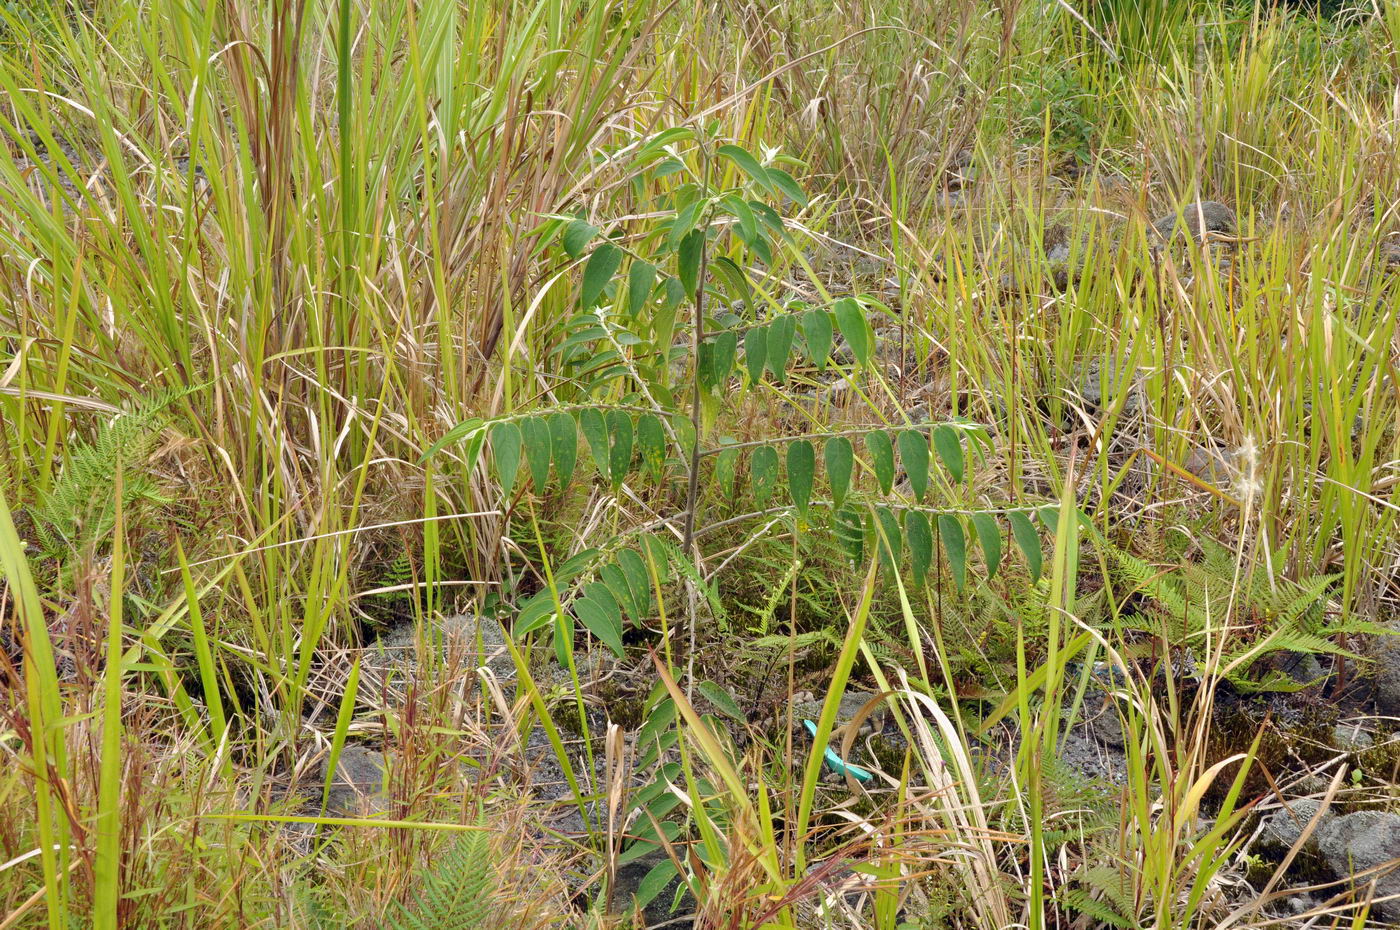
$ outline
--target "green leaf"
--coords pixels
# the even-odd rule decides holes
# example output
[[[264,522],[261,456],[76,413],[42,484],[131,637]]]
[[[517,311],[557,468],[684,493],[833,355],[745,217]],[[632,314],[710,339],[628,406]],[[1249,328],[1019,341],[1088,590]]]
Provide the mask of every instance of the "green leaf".
[[[833,339],[833,328],[830,315],[824,309],[815,309],[807,312],[803,317],[802,326],[808,355],[819,371],[824,371],[829,357]]]
[[[848,506],[838,509],[835,518],[834,534],[853,563],[858,566],[863,561],[864,539],[864,527],[860,512]]]
[[[599,568],[598,573],[600,578],[624,612],[634,620],[640,620],[631,597],[625,574],[620,565],[615,562],[609,562]]]
[[[898,520],[890,509],[882,506],[876,509],[874,516],[878,524],[872,530],[883,566],[892,573],[897,573],[902,549],[902,535]]]
[[[634,156],[634,165],[643,165],[665,153],[666,147],[679,141],[688,140],[694,137],[694,130],[688,127],[672,127],[661,131],[654,135],[638,148]]]
[[[732,498],[734,494],[737,469],[740,456],[740,450],[735,448],[728,448],[718,453],[716,458],[715,477],[718,484],[726,497]]]
[[[660,848],[659,842],[655,838],[656,832],[649,821],[643,821],[642,825],[638,827],[637,833],[640,838],[634,842],[618,856],[617,861],[618,866],[631,862]],[[666,836],[667,842],[673,842],[680,835],[681,825],[673,821],[665,821],[660,824],[662,833]]]
[[[631,467],[633,448],[633,424],[631,415],[627,411],[613,409],[607,412],[607,421],[609,440],[609,468],[614,489],[619,488]]]
[[[1014,511],[1007,515],[1014,539],[1027,563],[1033,583],[1038,582],[1042,571],[1042,554],[1039,535],[1025,512]]]
[[[746,331],[744,339],[745,362],[751,384],[757,384],[761,378],[767,359],[767,348],[768,326],[753,326]]]
[[[698,366],[702,386],[709,390],[721,387],[726,383],[733,368],[737,347],[737,334],[732,331],[724,331],[714,338],[701,344]]]
[[[790,495],[805,520],[807,515],[812,492],[815,470],[815,454],[813,446],[809,441],[802,439],[789,443],[787,453],[787,475]]]
[[[637,445],[644,466],[654,479],[659,479],[665,466],[666,456],[666,437],[660,420],[655,415],[647,413],[638,418],[636,431]]]
[[[483,424],[483,419],[473,417],[459,423],[454,426],[428,448],[419,459],[420,464],[437,454],[445,446],[459,442],[469,437],[475,438],[479,441]]]
[[[697,293],[697,287],[699,282],[700,264],[705,238],[704,230],[696,229],[687,234],[678,247],[678,274],[686,295],[693,298]]]
[[[736,145],[728,144],[719,147],[716,151],[718,155],[734,161],[736,165],[762,189],[771,194],[775,193],[776,189],[769,177],[768,172],[751,153]]]
[[[568,488],[575,466],[577,455],[577,425],[573,418],[567,413],[560,411],[549,415],[548,422],[550,434],[552,460],[561,488]]]
[[[776,317],[770,325],[767,340],[767,363],[775,382],[781,384],[785,382],[786,368],[795,333],[796,321],[792,314],[783,314]]]
[[[596,248],[586,264],[581,288],[581,305],[584,310],[592,308],[619,267],[623,254],[620,248],[610,243],[605,243]]]
[[[504,495],[509,496],[514,486],[521,459],[522,436],[519,427],[512,421],[496,423],[490,430],[490,439],[494,466]]]
[[[553,619],[555,612],[554,596],[547,588],[533,595],[520,609],[512,627],[512,635],[517,638],[523,637],[529,633],[546,625]]]
[[[589,242],[600,232],[599,228],[580,218],[574,220],[566,227],[561,240],[566,253],[572,258],[576,259],[582,255]]]
[[[960,437],[957,430],[950,426],[940,425],[933,430],[933,443],[937,450],[939,457],[955,482],[962,482],[964,474],[964,460]]]
[[[758,231],[757,220],[753,211],[743,199],[732,193],[724,196],[720,202],[729,213],[735,217],[738,222],[738,232],[741,239],[746,243],[752,242],[757,235]]]
[[[732,260],[724,256],[719,256],[710,263],[711,270],[719,277],[724,279],[733,298],[745,300],[752,300],[752,291],[748,280],[741,268]]]
[[[833,308],[838,328],[849,346],[859,366],[868,368],[871,358],[871,331],[861,306],[853,298],[842,298],[835,303]]]
[[[601,478],[607,482],[610,478],[609,461],[610,463],[608,432],[606,421],[602,411],[595,408],[587,408],[579,411],[579,424],[589,447],[592,459]]]
[[[751,468],[753,492],[758,507],[765,507],[771,499],[777,484],[778,466],[778,456],[775,449],[767,445],[756,448],[751,459]]]
[[[671,223],[667,238],[667,247],[673,250],[677,249],[686,236],[694,231],[696,219],[701,210],[707,207],[709,202],[707,198],[700,198],[682,207],[677,213]]]
[[[574,614],[587,630],[621,659],[624,654],[622,639],[622,621],[620,609],[604,585],[597,585],[592,593],[575,601],[573,607]],[[600,594],[607,594],[607,600],[603,601],[593,595]]]
[[[854,457],[852,444],[848,438],[843,436],[829,437],[825,442],[824,457],[826,470],[831,489],[833,503],[838,510],[844,502],[850,486]]]
[[[902,463],[916,497],[921,500],[925,497],[929,484],[930,451],[927,438],[924,433],[916,429],[906,429],[899,433],[898,440],[900,455]]]
[[[941,513],[938,517],[939,532],[943,545],[945,556],[950,566],[957,589],[961,591],[965,585],[966,573],[966,540],[961,522],[954,516]]]
[[[520,423],[520,428],[527,462],[536,494],[543,494],[548,484],[550,466],[552,454],[552,442],[548,422],[541,416],[527,418]]]
[[[865,442],[872,461],[872,466],[883,495],[890,495],[894,478],[894,455],[892,443],[887,432],[882,429],[866,433]]]
[[[767,168],[766,170],[771,183],[781,192],[801,207],[806,207],[809,203],[803,191],[790,174],[780,168]]]
[[[628,310],[631,317],[636,317],[645,306],[650,297],[654,285],[656,274],[656,267],[648,262],[637,260],[630,265],[628,277]]]
[[[910,554],[913,579],[918,587],[924,587],[933,558],[933,538],[930,524],[926,515],[922,511],[910,510],[904,514],[905,533]]]
[[[651,867],[647,873],[638,884],[634,893],[636,899],[635,906],[639,912],[643,910],[677,878],[676,864],[668,857]]]
[[[709,680],[700,682],[696,689],[721,713],[739,722],[746,722],[746,718],[743,712],[728,690]]]
[[[634,615],[638,622],[644,621],[650,615],[653,594],[650,576],[642,556],[635,549],[621,549],[617,554],[617,560],[627,580],[627,588]],[[658,576],[664,584],[666,578],[666,563],[663,561],[658,564]]]
[[[987,567],[989,580],[996,575],[1002,556],[1002,541],[999,527],[995,518],[989,513],[974,513],[971,518]]]

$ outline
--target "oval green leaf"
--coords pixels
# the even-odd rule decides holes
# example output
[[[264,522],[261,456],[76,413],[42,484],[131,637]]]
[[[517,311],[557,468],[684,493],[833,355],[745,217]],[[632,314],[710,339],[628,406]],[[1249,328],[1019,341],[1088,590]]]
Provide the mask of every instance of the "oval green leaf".
[[[789,492],[800,513],[805,518],[808,512],[815,473],[815,449],[809,441],[802,439],[789,443],[787,453],[787,472]]]
[[[871,463],[882,493],[888,496],[891,492],[894,478],[894,455],[892,443],[887,432],[882,429],[866,433],[865,442],[871,458]]]
[[[700,265],[705,237],[704,231],[700,229],[690,231],[682,240],[678,248],[678,275],[687,296],[692,298],[696,295],[699,281]]]
[[[827,438],[824,449],[824,459],[834,506],[839,509],[844,502],[850,486],[854,457],[852,444],[846,436]]]
[[[503,494],[508,496],[514,487],[521,459],[522,438],[520,429],[515,422],[496,423],[490,430],[490,439],[493,463]]]
[[[552,460],[561,488],[568,488],[575,466],[577,455],[577,426],[573,418],[567,413],[560,411],[549,415],[548,422],[550,434]]]
[[[924,587],[933,559],[933,540],[931,526],[927,517],[922,511],[910,510],[904,514],[905,533],[910,554],[913,579],[916,586]]]
[[[607,423],[603,413],[595,408],[586,408],[579,412],[579,426],[586,440],[595,466],[601,478],[606,482],[610,479],[609,461],[610,461]]]
[[[655,415],[647,413],[639,417],[636,426],[636,436],[637,446],[644,466],[653,479],[660,479],[666,460],[666,437],[660,420]]]
[[[604,243],[596,248],[586,264],[581,288],[581,308],[587,310],[592,308],[619,267],[623,254],[620,248],[610,243]]]
[[[521,421],[520,426],[526,461],[528,465],[535,493],[542,494],[548,485],[549,473],[552,456],[552,440],[548,422],[542,417],[531,417]]]
[[[940,425],[933,430],[933,443],[936,448],[940,459],[956,483],[962,482],[964,475],[964,460],[960,437],[957,430],[950,426]]]
[[[767,349],[768,325],[751,327],[745,332],[744,341],[745,362],[751,384],[757,384],[761,377],[767,361]]]
[[[590,595],[578,599],[573,606],[576,617],[590,633],[622,659],[624,652],[622,638],[621,611],[609,595],[606,603]],[[606,592],[606,587],[599,585],[594,592]]]
[[[627,411],[613,409],[607,412],[607,422],[609,442],[609,468],[614,488],[619,488],[631,467],[633,451],[633,439],[634,433],[632,417]]]
[[[929,484],[929,475],[930,455],[928,439],[922,431],[915,429],[907,429],[900,432],[898,438],[899,450],[902,464],[916,497],[921,500],[925,497]]]
[[[732,498],[734,494],[737,469],[740,453],[740,449],[728,448],[720,452],[716,458],[715,474],[716,480],[726,497]]]
[[[781,384],[785,382],[786,369],[795,333],[796,321],[792,314],[783,314],[776,317],[770,325],[767,340],[767,363],[775,382]]]
[[[971,518],[987,568],[988,580],[996,575],[1002,556],[1002,543],[1000,529],[994,516],[988,513],[974,513]]]
[[[765,507],[771,499],[777,484],[778,466],[778,456],[775,449],[767,445],[756,448],[751,458],[751,476],[754,499],[759,507]]]
[[[954,516],[942,513],[938,518],[939,533],[942,541],[945,557],[949,564],[956,587],[960,592],[965,585],[966,575],[966,540],[961,522]]]
[[[631,316],[636,317],[645,306],[650,297],[654,285],[656,274],[656,267],[648,262],[637,260],[630,266],[628,277],[628,309]]]

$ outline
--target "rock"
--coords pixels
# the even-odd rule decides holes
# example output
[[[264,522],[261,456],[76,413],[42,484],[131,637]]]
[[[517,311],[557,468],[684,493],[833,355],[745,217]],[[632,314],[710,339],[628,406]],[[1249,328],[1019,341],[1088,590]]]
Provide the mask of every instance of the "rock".
[[[1233,482],[1237,474],[1237,453],[1214,445],[1193,448],[1183,464],[1185,470],[1196,477],[1217,487]]]
[[[1284,850],[1290,849],[1297,841],[1321,806],[1319,801],[1308,799],[1290,801],[1288,806],[1276,811],[1264,820],[1260,836],[1264,845]],[[1316,849],[1319,841],[1318,837],[1336,816],[1329,811],[1324,814],[1317,827],[1309,836],[1304,848]]]
[[[848,691],[842,697],[838,706],[836,718],[833,728],[833,740],[838,739],[845,735],[839,731],[854,720],[859,711],[874,695],[864,692]],[[802,719],[819,721],[824,701],[823,696],[814,696],[809,692],[802,692],[795,703],[793,713],[794,724],[800,728]],[[860,723],[862,732],[882,726],[887,713],[887,708],[883,703],[878,706]]]
[[[1383,241],[1380,247],[1377,264],[1382,272],[1389,273],[1400,273],[1400,234],[1396,234]]]
[[[1328,674],[1315,654],[1301,652],[1283,652],[1274,657],[1272,664],[1276,670],[1286,676],[1293,682],[1306,688],[1321,684],[1327,679]]]
[[[1175,211],[1161,216],[1151,226],[1159,243],[1169,243],[1176,237],[1184,233],[1194,242],[1199,243],[1211,234],[1230,236],[1236,232],[1237,220],[1234,211],[1223,203],[1212,201],[1201,201],[1184,205],[1179,214]]]
[[[1378,713],[1388,716],[1400,716],[1400,634],[1400,626],[1392,624],[1395,634],[1378,634],[1369,638],[1365,649],[1372,662],[1368,672],[1373,688],[1373,697]]]
[[[1105,411],[1116,403],[1122,394],[1127,393],[1120,412],[1124,415],[1131,415],[1143,408],[1143,391],[1139,380],[1142,372],[1130,368],[1119,359],[1092,360],[1086,364],[1077,364],[1071,374],[1071,392],[1074,399],[1081,403],[1091,412]]]
[[[356,816],[372,813],[379,809],[385,800],[384,785],[386,761],[383,753],[360,745],[350,744],[344,747],[340,756],[327,798],[326,813],[331,816]],[[325,783],[329,758],[328,753],[314,769],[310,786],[312,801],[319,807],[320,792]]]
[[[1332,731],[1332,742],[1337,749],[1353,753],[1359,753],[1371,748],[1374,744],[1374,738],[1368,730],[1362,729],[1360,721],[1351,721],[1337,724]]]
[[[1376,810],[1365,810],[1335,818],[1318,831],[1318,847],[1329,867],[1340,877],[1352,876],[1400,860],[1400,815]],[[1375,898],[1400,894],[1400,874],[1392,868],[1357,878],[1358,885],[1375,881]],[[1393,920],[1400,916],[1400,900],[1376,904],[1375,909],[1384,919]]]
[[[1113,695],[1107,692],[1098,692],[1086,699],[1085,716],[1085,726],[1096,741],[1115,749],[1122,749],[1125,743],[1122,724]]]
[[[505,631],[499,622],[492,618],[469,614],[443,618],[422,630],[421,638],[424,649],[439,648],[442,656],[460,660],[474,668],[485,665],[499,680],[512,680],[515,675],[515,665],[505,645]],[[419,661],[420,632],[416,623],[406,623],[389,630],[368,648],[363,669],[383,677],[407,678]]]

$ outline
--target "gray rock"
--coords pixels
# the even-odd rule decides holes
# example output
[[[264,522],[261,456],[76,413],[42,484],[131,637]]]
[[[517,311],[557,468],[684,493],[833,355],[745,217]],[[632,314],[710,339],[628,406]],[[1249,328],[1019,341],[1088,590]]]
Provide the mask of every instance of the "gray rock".
[[[1113,694],[1102,691],[1096,691],[1086,699],[1085,716],[1086,727],[1095,740],[1111,748],[1120,749],[1124,747],[1125,741],[1121,720]]]
[[[1290,801],[1288,806],[1276,811],[1264,820],[1260,836],[1264,845],[1286,850],[1295,844],[1321,806],[1319,801],[1308,799]],[[1324,814],[1317,827],[1309,836],[1304,848],[1317,849],[1318,837],[1336,816],[1329,811]]]
[[[1338,749],[1354,753],[1358,753],[1371,748],[1374,744],[1374,739],[1370,731],[1363,729],[1359,723],[1354,721],[1340,723],[1333,727],[1332,740],[1334,746]]]
[[[868,692],[848,691],[842,697],[839,704],[832,734],[838,736],[842,735],[838,731],[853,721],[860,709],[874,696]],[[798,694],[799,700],[794,704],[793,715],[794,724],[800,727],[803,719],[819,721],[824,701],[823,696],[813,696],[809,691]],[[861,729],[877,728],[883,725],[888,708],[882,703],[868,716],[862,721]]]
[[[1379,253],[1378,262],[1381,271],[1388,273],[1395,273],[1400,272],[1400,234],[1397,234],[1382,242]]]
[[[1193,242],[1199,243],[1210,234],[1230,236],[1237,230],[1237,220],[1234,211],[1223,203],[1212,201],[1201,201],[1185,205],[1179,213],[1174,211],[1158,218],[1152,225],[1152,230],[1159,242],[1169,243],[1178,236],[1187,234]]]
[[[515,666],[505,645],[505,631],[499,622],[492,618],[469,614],[443,618],[420,631],[416,623],[406,623],[389,630],[368,649],[364,664],[365,670],[383,676],[404,677],[414,669],[419,661],[436,650],[444,657],[460,660],[471,667],[486,666],[499,680],[509,680],[515,677]],[[419,655],[420,642],[425,652]]]
[[[1213,444],[1193,448],[1182,465],[1186,471],[1208,483],[1217,486],[1228,484],[1234,481],[1239,472],[1238,453]]]
[[[1085,406],[1091,412],[1106,410],[1115,404],[1124,392],[1128,395],[1122,404],[1121,414],[1127,416],[1133,415],[1143,407],[1144,396],[1140,378],[1143,372],[1131,368],[1118,359],[1107,359],[1076,365],[1073,371],[1070,391],[1074,399]]]
[[[1388,716],[1400,716],[1400,635],[1378,634],[1369,638],[1365,649],[1372,662],[1368,672],[1373,688],[1373,698],[1379,713]],[[1400,626],[1391,623],[1390,627],[1400,634]]]
[[[1329,866],[1338,877],[1354,876],[1365,871],[1390,864],[1392,868],[1358,878],[1358,883],[1376,881],[1375,898],[1400,894],[1400,874],[1394,870],[1395,861],[1400,858],[1400,815],[1374,810],[1366,810],[1335,818],[1319,831],[1318,842],[1319,850]],[[1376,911],[1388,921],[1400,917],[1400,900],[1376,904]]]
[[[332,816],[353,816],[369,814],[381,809],[386,797],[384,790],[386,763],[384,753],[351,743],[345,746],[338,761],[327,799],[326,812]],[[320,791],[325,782],[329,761],[327,754],[313,771],[310,787],[313,799],[319,807]]]

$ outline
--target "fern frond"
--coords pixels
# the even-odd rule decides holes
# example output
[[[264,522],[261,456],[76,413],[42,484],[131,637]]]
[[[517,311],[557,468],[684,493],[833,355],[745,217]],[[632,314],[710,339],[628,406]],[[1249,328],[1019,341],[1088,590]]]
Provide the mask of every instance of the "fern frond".
[[[1102,924],[1126,930],[1134,930],[1138,925],[1135,921],[1119,913],[1103,901],[1093,898],[1090,893],[1080,888],[1073,888],[1060,893],[1058,900],[1062,907],[1086,915]]]
[[[489,854],[489,837],[485,831],[472,831],[455,842],[423,880],[412,907],[398,906],[396,915],[391,916],[388,930],[478,930],[498,926],[492,906],[496,889],[495,868]]]

